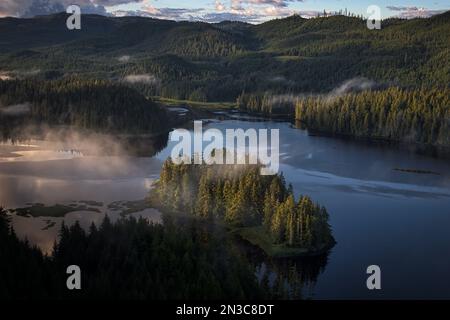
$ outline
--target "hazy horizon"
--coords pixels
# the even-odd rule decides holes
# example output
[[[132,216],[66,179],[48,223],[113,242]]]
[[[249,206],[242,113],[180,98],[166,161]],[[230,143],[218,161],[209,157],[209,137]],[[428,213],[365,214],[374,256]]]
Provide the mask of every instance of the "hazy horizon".
[[[393,17],[409,19],[419,17],[425,18],[448,11],[450,7],[443,1],[392,1],[380,0],[376,2],[365,0],[357,3],[347,0],[242,0],[200,0],[187,3],[176,0],[162,0],[158,1],[142,0],[80,0],[76,1],[62,0],[23,0],[19,1],[3,0],[0,4],[0,17],[9,17],[26,18],[56,13],[65,11],[68,6],[73,4],[81,6],[82,13],[89,14],[98,14],[108,16],[138,16],[180,21],[200,21],[213,23],[225,21],[238,21],[252,23],[260,23],[271,20],[295,15],[299,15],[305,18],[310,18],[321,15],[325,12],[330,15],[347,12],[359,16],[368,17],[367,8],[372,5],[380,7],[382,19]]]

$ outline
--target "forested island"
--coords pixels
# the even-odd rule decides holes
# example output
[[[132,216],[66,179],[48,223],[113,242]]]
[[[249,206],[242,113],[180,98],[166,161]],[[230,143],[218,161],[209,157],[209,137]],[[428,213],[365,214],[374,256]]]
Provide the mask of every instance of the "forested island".
[[[283,175],[261,176],[257,165],[192,165],[182,164],[176,165],[169,158],[163,166],[160,178],[151,194],[150,198],[152,203],[162,207],[166,211],[198,217],[212,223],[223,223],[231,230],[250,242],[264,250],[269,256],[275,257],[308,255],[322,253],[331,248],[335,243],[328,220],[329,216],[325,208],[315,203],[308,196],[302,196],[296,202],[291,185],[287,186]]]

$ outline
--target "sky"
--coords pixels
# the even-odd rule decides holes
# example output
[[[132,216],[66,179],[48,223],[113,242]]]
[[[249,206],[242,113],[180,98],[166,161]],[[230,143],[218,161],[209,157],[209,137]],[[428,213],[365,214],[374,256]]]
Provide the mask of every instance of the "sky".
[[[82,13],[94,13],[115,16],[133,15],[175,20],[189,20],[194,21],[217,22],[226,20],[241,21],[252,23],[259,23],[276,18],[280,18],[296,14],[306,17],[314,17],[325,10],[329,15],[346,9],[350,12],[368,17],[367,8],[371,5],[377,5],[381,11],[382,18],[395,16],[404,18],[427,17],[438,14],[450,9],[450,0],[423,0],[419,1],[395,0],[265,0],[193,0],[189,1],[183,0],[0,0],[0,17],[10,16],[19,17],[28,17],[65,11],[70,4],[80,5]]]

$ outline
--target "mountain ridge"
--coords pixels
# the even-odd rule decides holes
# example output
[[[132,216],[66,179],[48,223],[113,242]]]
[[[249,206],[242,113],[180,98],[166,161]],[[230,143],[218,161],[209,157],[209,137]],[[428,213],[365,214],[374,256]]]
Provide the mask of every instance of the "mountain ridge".
[[[150,74],[159,80],[158,85],[145,88],[145,94],[185,100],[196,99],[203,101],[233,101],[243,92],[271,92],[275,94],[322,92],[331,91],[348,79],[363,77],[382,83],[392,83],[403,86],[447,86],[450,81],[450,32],[450,11],[429,18],[404,19],[389,19],[382,21],[382,30],[368,30],[365,20],[355,17],[335,16],[306,19],[296,15],[255,25],[229,21],[214,24],[204,22],[174,21],[140,17],[109,17],[98,15],[82,15],[82,29],[70,31],[66,27],[65,20],[68,15],[64,13],[25,19],[0,18],[0,72],[9,73],[14,77],[25,77],[28,70],[35,70],[33,76],[43,78],[74,76],[104,79],[119,79],[131,74]]]

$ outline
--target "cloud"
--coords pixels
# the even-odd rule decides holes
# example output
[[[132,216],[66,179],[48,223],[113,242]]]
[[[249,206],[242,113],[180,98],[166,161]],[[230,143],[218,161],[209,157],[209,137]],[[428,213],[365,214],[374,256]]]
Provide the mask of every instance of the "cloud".
[[[269,77],[266,79],[270,82],[275,83],[281,85],[290,86],[295,85],[295,81],[290,80],[285,77],[286,76],[280,75],[279,76],[275,76]]]
[[[37,75],[41,72],[41,69],[31,69],[29,70],[14,70],[10,72],[10,74],[17,78],[22,79],[30,77],[33,77]]]
[[[411,8],[413,8],[417,9],[416,7],[412,7],[400,6],[387,6],[386,8],[392,11],[403,11],[407,10]]]
[[[436,10],[428,9],[423,7],[409,6],[387,6],[386,8],[392,11],[394,11],[399,12],[397,16],[398,17],[408,19],[421,17],[419,18],[427,18],[437,14],[439,14],[443,13],[447,10]]]
[[[222,10],[215,10],[220,12],[211,12],[204,15],[199,19],[210,22],[217,22],[227,20],[250,22],[260,22],[265,21],[271,18],[277,18],[286,17],[297,13],[297,11],[288,8],[289,3],[298,2],[303,2],[303,0],[230,0],[230,5],[228,8],[220,2],[216,0],[216,9],[219,7]]]
[[[228,12],[223,12],[221,13],[207,13],[201,16],[197,17],[197,20],[204,21],[202,22],[216,23],[224,21],[235,21],[251,23],[257,23],[261,21],[262,16],[257,14],[240,14]]]
[[[24,104],[20,104],[8,106],[6,107],[0,108],[0,113],[11,116],[23,115],[29,113],[31,109],[31,107],[29,103],[22,103]]]
[[[126,62],[130,61],[131,57],[128,55],[124,55],[119,57],[116,59],[120,62]]]
[[[246,3],[257,5],[269,5],[275,7],[287,7],[288,5],[288,3],[297,2],[303,2],[303,0],[243,0],[239,2]]]
[[[320,15],[321,16],[323,16],[323,11],[309,10],[307,11],[299,11],[295,14],[297,14],[304,18],[314,18]],[[335,11],[326,11],[326,14],[329,15],[338,15],[339,13]]]
[[[293,108],[297,102],[304,99],[311,97],[315,97],[323,99],[323,101],[330,103],[335,99],[347,94],[354,92],[359,92],[369,90],[375,90],[386,87],[387,84],[381,84],[367,78],[363,77],[356,77],[345,81],[337,87],[327,93],[323,94],[282,94],[274,95],[270,96],[268,104],[273,106],[282,105],[292,105]],[[281,81],[288,80],[282,76],[272,78],[268,80],[272,81],[276,80]],[[288,83],[293,85],[293,82]]]
[[[289,3],[300,2],[304,2],[304,0],[231,0],[231,9],[234,10],[238,10],[242,9],[247,6],[267,6],[279,8],[282,7],[288,7]]]
[[[353,92],[357,92],[371,89],[377,86],[377,84],[375,81],[362,77],[357,77],[345,81],[338,87],[333,90],[329,93],[329,96],[340,96],[347,93]]]
[[[188,9],[186,8],[158,8],[151,6],[146,6],[141,10],[116,10],[111,12],[114,16],[118,17],[127,16],[137,16],[153,18],[179,21],[182,20],[196,20],[195,17],[205,9],[199,8]]]
[[[29,5],[30,0],[4,0],[0,1],[0,17],[9,16],[20,16],[23,12]]]
[[[77,1],[69,0],[0,0],[0,17],[8,16],[21,17],[32,17],[38,15],[43,15],[62,12],[65,11],[68,6],[74,4],[80,6],[82,13],[86,13],[108,15],[106,8],[108,6],[112,6],[129,3],[137,3],[142,1],[140,0],[75,0]]]
[[[4,15],[22,17],[31,17],[37,15],[42,15],[65,11],[66,7],[74,2],[81,7],[82,13],[91,13],[104,15],[123,16],[139,16],[180,21],[182,20],[191,21],[201,21],[213,23],[227,20],[254,23],[260,23],[275,18],[281,18],[297,14],[307,18],[317,16],[318,11],[298,11],[290,8],[290,4],[298,2],[303,2],[305,0],[214,0],[208,8],[158,7],[153,5],[154,1],[148,0],[79,0],[75,1],[71,0],[0,0],[0,17]],[[127,10],[124,4],[129,4],[135,3],[137,9]]]
[[[216,11],[219,11],[220,12],[225,10],[226,8],[224,4],[217,0],[215,2],[215,7]]]
[[[134,84],[138,83],[151,84],[155,84],[159,83],[159,81],[154,75],[148,74],[136,74],[132,75],[126,75],[128,76],[124,77],[124,81],[130,83]]]
[[[289,16],[300,12],[288,8],[289,3],[300,2],[304,0],[217,0],[213,2],[213,10],[206,8],[160,8],[153,6],[149,0],[144,0],[140,9],[128,11],[126,10],[113,10],[112,13],[115,16],[140,16],[181,21],[181,20],[194,21],[200,21],[214,23],[227,20],[232,21],[238,21],[252,23],[259,23],[274,18],[280,18]],[[306,17],[317,16],[317,12],[314,10],[314,14],[310,16],[310,12],[304,12]]]
[[[82,13],[91,13],[105,15],[123,16],[128,15],[150,17],[164,19],[179,20],[215,22],[230,20],[250,22],[262,22],[274,18],[279,18],[297,14],[307,18],[316,16],[320,11],[296,11],[289,6],[294,3],[303,2],[305,0],[216,0],[211,2],[208,8],[175,8],[171,7],[157,8],[151,4],[156,1],[146,0],[33,0],[0,0],[0,17],[8,16],[23,17],[29,17],[54,13],[65,11],[68,6],[75,3],[81,7]],[[445,12],[445,10],[434,10],[421,7],[409,6],[387,6],[387,9],[397,13],[397,16],[403,18],[426,17]],[[133,4],[139,9],[129,10],[124,9],[126,4]]]

